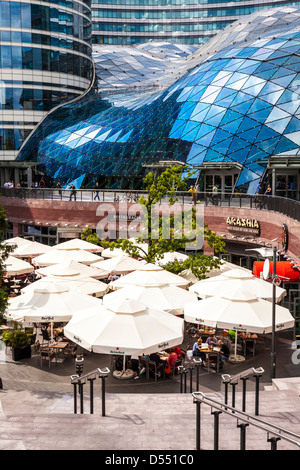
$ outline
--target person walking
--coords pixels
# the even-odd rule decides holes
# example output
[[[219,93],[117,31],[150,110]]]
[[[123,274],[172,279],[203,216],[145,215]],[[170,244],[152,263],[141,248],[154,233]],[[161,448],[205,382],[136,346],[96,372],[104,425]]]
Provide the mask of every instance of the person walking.
[[[212,189],[212,204],[214,205],[218,205],[218,187],[215,183]]]
[[[100,190],[99,185],[99,184],[100,183],[96,182],[95,187],[95,193],[94,200],[98,199],[100,202],[99,192],[99,188]]]
[[[195,204],[196,204],[197,200],[197,193],[195,187],[192,185],[191,184],[189,191],[191,194],[191,199],[190,203]]]
[[[70,195],[70,199],[69,199],[71,202],[73,195],[74,197],[75,202],[76,200],[76,189],[74,185],[72,183],[70,187],[71,192]]]

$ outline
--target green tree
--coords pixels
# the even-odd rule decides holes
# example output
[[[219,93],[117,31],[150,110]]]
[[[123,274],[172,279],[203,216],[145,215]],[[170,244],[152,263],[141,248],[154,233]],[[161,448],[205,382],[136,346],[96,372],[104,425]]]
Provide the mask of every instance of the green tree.
[[[2,281],[5,274],[5,261],[8,257],[11,252],[15,249],[15,245],[10,246],[4,243],[5,231],[8,225],[7,222],[7,218],[6,213],[0,204],[0,287],[0,324],[4,323],[3,322],[3,316],[8,304],[8,292],[5,286],[2,285]]]
[[[178,200],[176,192],[182,190],[187,190],[187,180],[190,176],[189,172],[185,178],[182,177],[183,168],[180,166],[172,166],[157,176],[152,170],[144,177],[145,189],[145,194],[139,198],[139,202],[144,212],[146,235],[141,234],[135,241],[126,239],[113,241],[103,240],[99,241],[102,246],[112,248],[120,248],[126,253],[134,258],[140,258],[150,263],[157,261],[167,252],[181,251],[185,249],[187,243],[191,244],[192,237],[197,240],[201,236],[208,247],[213,248],[215,253],[225,252],[225,244],[222,238],[205,226],[197,229],[196,218],[196,209],[193,205],[190,210],[191,214],[191,223],[190,232],[184,234],[183,227],[183,220],[182,213],[174,214],[170,215],[169,225],[170,229],[166,238],[163,229],[164,217],[160,216],[153,219],[152,214],[152,208],[166,198],[168,199],[169,206],[173,206]],[[212,256],[203,255],[199,254],[189,256],[187,261],[181,266],[182,268],[179,272],[187,268],[191,269],[198,278],[202,279],[209,270],[216,268],[221,265],[221,260]],[[168,263],[168,270],[176,272],[180,266],[180,263]],[[147,242],[148,249],[144,250],[143,246],[138,245]],[[176,236],[179,231],[180,236]]]

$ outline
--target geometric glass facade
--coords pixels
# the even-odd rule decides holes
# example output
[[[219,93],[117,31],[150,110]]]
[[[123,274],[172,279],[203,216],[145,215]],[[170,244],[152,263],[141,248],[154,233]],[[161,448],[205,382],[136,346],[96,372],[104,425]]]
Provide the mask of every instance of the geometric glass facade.
[[[91,54],[91,16],[90,1],[74,0],[56,0],[51,3],[43,1],[38,2],[29,0],[21,1],[0,1],[0,160],[13,160],[26,137],[49,110],[61,103],[72,99],[83,93],[88,87],[90,83],[92,67]]]
[[[93,0],[92,4],[93,34],[93,43],[97,44],[118,45],[128,45],[153,41],[162,41],[194,45],[201,45],[208,41],[215,33],[229,25],[241,17],[267,8],[291,5],[300,5],[300,2],[293,2],[289,0],[254,0],[250,1],[238,0],[191,0],[185,1],[177,0]]]
[[[199,167],[209,164],[227,165],[234,164],[240,168],[235,188],[241,191],[253,193],[258,181],[262,178],[269,159],[287,155],[291,158],[299,153],[300,139],[300,7],[286,7],[260,11],[240,20],[219,33],[208,43],[176,64],[177,76],[170,85],[170,69],[166,68],[167,80],[160,79],[160,85],[155,90],[136,87],[133,82],[131,89],[116,86],[107,92],[94,90],[76,103],[68,103],[48,116],[19,154],[19,160],[39,162],[49,176],[67,185],[74,181],[77,187],[90,187],[98,180],[101,185],[124,188],[139,187],[142,178],[146,171],[145,165],[154,164],[162,160],[175,160]],[[114,61],[118,65],[118,54]]]

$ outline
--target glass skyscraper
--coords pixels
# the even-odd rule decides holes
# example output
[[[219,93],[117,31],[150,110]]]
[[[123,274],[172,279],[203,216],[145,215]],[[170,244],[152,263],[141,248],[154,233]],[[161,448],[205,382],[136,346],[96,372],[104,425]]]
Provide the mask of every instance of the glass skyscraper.
[[[0,109],[1,116],[0,123],[0,160],[6,162],[14,160],[22,143],[37,123],[41,121],[47,112],[60,104],[79,96],[89,87],[92,75],[93,65],[91,58],[91,15],[90,0],[50,0],[50,2],[33,0],[7,1],[1,0],[0,5]]]
[[[204,44],[217,32],[237,20],[240,16],[249,14],[267,8],[290,5],[295,6],[300,5],[300,2],[292,2],[288,0],[254,0],[250,1],[238,0],[151,0],[92,0],[93,32],[93,42],[98,44],[127,45],[152,41],[164,41],[188,44]]]

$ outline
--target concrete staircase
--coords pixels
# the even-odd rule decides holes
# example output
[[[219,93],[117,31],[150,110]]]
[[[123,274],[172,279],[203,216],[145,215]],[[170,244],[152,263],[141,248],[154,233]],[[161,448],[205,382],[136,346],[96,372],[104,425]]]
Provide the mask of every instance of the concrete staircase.
[[[0,450],[162,450],[195,450],[196,440],[196,407],[190,394],[106,394],[106,416],[102,417],[101,399],[100,395],[95,395],[93,415],[89,414],[89,396],[84,396],[84,414],[73,414],[73,395],[48,392],[40,392],[9,390],[0,390]],[[274,381],[273,385],[260,392],[259,409],[259,416],[264,419],[300,434],[300,380],[285,379]],[[223,413],[220,416],[220,450],[238,450],[240,435],[236,419]],[[201,449],[213,450],[213,417],[209,406],[201,404]],[[246,450],[270,450],[266,433],[251,426],[246,431],[247,439]],[[254,413],[255,393],[250,390],[247,394],[247,413]],[[282,440],[278,444],[278,450],[294,450],[298,448]],[[241,408],[241,392],[236,394],[236,407]],[[222,394],[207,394],[222,400]],[[229,394],[229,405],[232,398]]]

